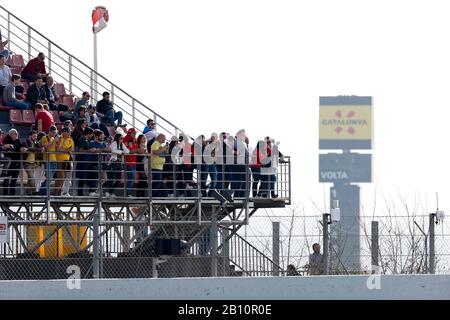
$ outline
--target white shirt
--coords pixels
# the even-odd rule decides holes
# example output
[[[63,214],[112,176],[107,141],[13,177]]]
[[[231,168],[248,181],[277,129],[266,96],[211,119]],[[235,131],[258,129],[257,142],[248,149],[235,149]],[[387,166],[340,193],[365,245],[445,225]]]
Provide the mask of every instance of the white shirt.
[[[151,130],[147,132],[146,131],[145,135],[147,139],[147,141],[150,141],[156,138],[159,135],[154,131]]]
[[[130,153],[129,149],[124,145],[126,144],[122,144],[122,150],[120,150],[118,145],[116,141],[114,141],[111,145],[111,152],[112,154],[110,158],[109,163],[114,162],[119,160],[123,162],[123,158],[121,156],[120,158],[118,157],[124,154],[128,154]]]
[[[0,68],[0,86],[6,86],[10,83],[11,77],[12,76],[11,73],[10,68],[6,65],[4,65],[4,66]]]

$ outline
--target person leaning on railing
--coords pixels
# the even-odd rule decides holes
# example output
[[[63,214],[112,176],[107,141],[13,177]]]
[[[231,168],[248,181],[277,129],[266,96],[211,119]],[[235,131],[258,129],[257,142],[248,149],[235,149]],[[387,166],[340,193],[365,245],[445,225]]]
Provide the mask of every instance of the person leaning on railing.
[[[218,171],[216,161],[216,150],[218,142],[218,134],[216,133],[212,133],[210,139],[206,141],[206,148],[211,148],[210,154],[212,162],[213,163],[208,163],[206,166],[207,173],[210,177],[209,192],[211,194],[213,190],[217,189],[218,181]]]
[[[90,147],[90,142],[93,136],[94,132],[92,129],[87,127],[83,130],[83,134],[80,138],[78,144],[78,148],[76,156],[76,176],[78,184],[77,189],[77,196],[83,196],[84,185],[88,185],[88,179],[87,181],[88,174],[87,170],[88,166]]]
[[[169,149],[168,145],[165,145],[166,137],[164,134],[159,134],[155,140],[151,147],[151,158],[152,180],[152,185],[153,197],[164,197],[167,195],[167,191],[163,183],[163,172],[165,161],[165,155]]]
[[[253,198],[261,196],[262,184],[263,184],[261,176],[261,172],[262,160],[264,159],[264,155],[262,151],[266,146],[265,142],[261,139],[257,144],[257,145],[252,154],[252,158],[250,167],[252,175],[252,194]]]
[[[0,129],[0,165],[1,173],[0,177],[7,177],[8,169],[11,163],[11,159],[3,154],[4,149],[3,147],[5,135],[2,129]]]
[[[111,145],[111,154],[110,158],[108,162],[107,173],[108,180],[104,187],[106,191],[105,196],[108,197],[114,197],[116,196],[115,192],[119,187],[121,180],[121,175],[124,170],[124,159],[123,155],[130,152],[123,142],[123,135],[117,132]]]
[[[179,138],[173,135],[169,144],[169,148],[165,158],[166,159],[165,163],[163,167],[163,179],[166,183],[167,188],[169,197],[175,197],[176,193],[176,163],[174,163],[172,157],[172,153],[173,149],[179,145]],[[151,150],[151,144],[150,147]]]
[[[47,188],[50,188],[50,184],[53,180],[56,173],[57,167],[57,161],[56,157],[57,147],[59,140],[58,132],[56,126],[51,126],[47,135],[42,138],[42,145],[45,150],[44,156],[44,160],[46,167],[46,179],[39,192],[39,195],[47,195]]]
[[[123,142],[129,150],[129,155],[125,156],[126,181],[126,196],[131,197],[133,194],[133,187],[136,180],[136,167],[137,159],[136,155],[138,152],[138,148],[136,136],[137,132],[134,128],[130,128],[127,132],[127,134],[124,139]]]
[[[28,138],[26,143],[28,151],[26,157],[25,163],[24,164],[24,168],[27,174],[28,179],[27,180],[27,188],[29,193],[38,192],[38,176],[36,175],[38,172],[37,168],[39,164],[36,158],[36,154],[44,151],[37,140],[38,135],[37,131],[33,130],[29,132]]]
[[[137,192],[136,197],[145,197],[145,191],[148,187],[148,183],[147,172],[144,168],[148,168],[147,145],[147,140],[145,134],[140,134],[137,139],[138,155],[136,159],[137,162],[136,166],[136,170],[138,177]],[[145,165],[147,161],[147,166]]]
[[[70,128],[62,128],[62,135],[58,143],[57,150],[58,152],[56,156],[57,163],[57,167],[55,187],[55,195],[70,196],[69,192],[70,186],[70,178],[72,174],[72,164],[74,148],[74,142],[70,135]]]
[[[16,129],[11,129],[7,135],[4,140],[3,149],[8,153],[8,157],[12,160],[8,170],[8,176],[12,177],[9,179],[5,179],[3,183],[3,195],[9,195],[13,196],[16,195],[16,186],[18,177],[21,169],[22,154],[28,150],[24,145],[19,139],[19,134]]]
[[[84,130],[88,127],[86,123],[85,119],[80,119],[76,121],[76,125],[74,129],[73,128],[72,133],[71,135],[75,145],[76,150],[78,150],[80,142],[81,137],[84,135]]]
[[[94,136],[95,140],[90,142],[89,149],[92,154],[88,163],[88,168],[89,180],[88,184],[89,188],[89,196],[99,196],[99,190],[100,185],[104,179],[98,174],[106,172],[106,166],[105,155],[99,155],[102,153],[109,153],[111,150],[109,146],[108,147],[104,140],[104,133],[100,130],[94,130]]]

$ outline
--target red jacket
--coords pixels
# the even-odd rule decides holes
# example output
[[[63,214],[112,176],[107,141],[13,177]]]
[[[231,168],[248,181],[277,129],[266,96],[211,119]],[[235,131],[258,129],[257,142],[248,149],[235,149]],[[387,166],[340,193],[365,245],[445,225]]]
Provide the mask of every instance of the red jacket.
[[[22,71],[22,75],[27,74],[25,73],[30,73],[34,75],[35,75],[39,74],[37,73],[46,74],[45,62],[38,59],[39,58],[35,58],[31,60],[27,64]]]
[[[131,136],[127,135],[124,139],[123,141],[126,146],[129,150],[130,152],[134,151],[138,149],[138,146]],[[136,154],[132,154],[130,155],[126,155],[125,157],[125,161],[126,165],[131,166],[136,166],[137,159],[137,155]]]

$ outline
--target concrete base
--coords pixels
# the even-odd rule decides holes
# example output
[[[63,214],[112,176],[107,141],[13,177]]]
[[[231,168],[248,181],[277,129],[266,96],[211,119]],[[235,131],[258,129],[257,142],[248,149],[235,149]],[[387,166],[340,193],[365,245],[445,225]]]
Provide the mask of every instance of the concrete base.
[[[384,276],[371,278],[364,276],[294,277],[266,278],[214,278],[192,279],[129,279],[107,280],[82,280],[80,284],[81,290],[71,290],[67,288],[76,284],[72,280],[40,281],[0,281],[0,300],[24,299],[129,299],[209,300],[215,299],[232,300],[252,299],[257,300],[340,299],[412,299],[429,300],[450,299],[450,276],[430,275],[418,275],[416,276]]]

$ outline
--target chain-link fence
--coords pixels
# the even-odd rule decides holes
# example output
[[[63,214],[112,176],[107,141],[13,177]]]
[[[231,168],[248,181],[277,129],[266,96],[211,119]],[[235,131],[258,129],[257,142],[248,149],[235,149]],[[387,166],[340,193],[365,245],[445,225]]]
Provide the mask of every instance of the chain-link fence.
[[[304,212],[300,212],[292,208],[279,212],[271,210],[265,210],[252,217],[251,223],[240,232],[244,238],[277,263],[282,270],[287,270],[289,265],[293,265],[301,274],[307,274],[312,258],[314,244],[319,244],[323,266],[322,273],[346,275],[355,274],[369,274],[373,272],[385,274],[449,274],[448,264],[450,257],[450,231],[446,222],[438,219],[435,213],[427,214],[402,214],[363,216],[357,218],[360,222],[358,226],[347,226],[336,222],[332,222],[321,214],[309,215]],[[324,241],[324,218],[328,223],[328,254],[324,257]],[[325,269],[328,262],[328,271]]]

